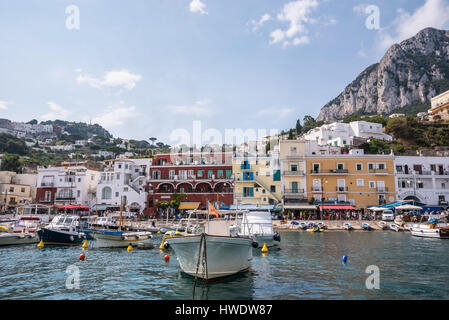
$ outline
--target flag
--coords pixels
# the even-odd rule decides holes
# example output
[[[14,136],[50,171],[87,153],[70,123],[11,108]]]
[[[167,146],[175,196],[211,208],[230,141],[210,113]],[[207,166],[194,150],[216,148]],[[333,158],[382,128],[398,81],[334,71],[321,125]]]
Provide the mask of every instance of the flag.
[[[215,207],[210,203],[209,204],[209,215],[215,215],[218,219],[219,215],[219,214]]]

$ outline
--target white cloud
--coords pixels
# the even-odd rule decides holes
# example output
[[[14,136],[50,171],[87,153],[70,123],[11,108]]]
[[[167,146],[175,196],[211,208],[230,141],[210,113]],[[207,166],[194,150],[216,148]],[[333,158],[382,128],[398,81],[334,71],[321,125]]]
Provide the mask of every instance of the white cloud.
[[[365,11],[366,9],[369,5],[367,4],[360,4],[358,5],[353,7],[353,11],[358,15],[363,16],[361,15],[366,15]]]
[[[425,4],[412,13],[412,14],[402,9],[398,9],[398,16],[394,21],[391,26],[380,31],[379,46],[381,50],[385,50],[395,43],[398,43],[416,35],[421,30],[428,27],[432,27],[440,29],[444,27],[449,20],[449,5],[443,0],[426,0]]]
[[[137,117],[136,109],[135,106],[128,106],[130,107],[122,106],[116,107],[109,107],[106,111],[95,117],[91,120],[95,123],[97,123],[104,127],[115,127],[124,125],[126,120],[132,119]]]
[[[205,9],[206,5],[202,2],[199,0],[192,0],[190,4],[190,12],[194,13],[207,14],[208,14],[206,10]]]
[[[260,117],[269,117],[278,121],[285,118],[291,114],[295,110],[291,108],[269,108],[265,109],[262,109],[256,114]]]
[[[310,38],[307,36],[301,36],[301,37],[293,39],[293,41],[289,42],[290,41],[285,41],[283,44],[283,48],[285,48],[289,46],[290,45],[296,46],[308,44],[310,43]]]
[[[49,102],[47,103],[51,111],[41,116],[41,119],[46,120],[68,120],[68,119],[72,113],[71,111],[63,108],[59,105],[54,102]]]
[[[0,110],[7,110],[8,108],[8,104],[10,104],[9,102],[5,101],[0,101]]]
[[[252,27],[252,31],[254,31],[254,32],[261,28],[264,24],[266,22],[272,20],[272,19],[271,15],[267,13],[262,16],[259,21],[253,20],[249,23],[254,27]]]
[[[307,32],[306,24],[311,24],[317,21],[310,17],[310,13],[318,6],[318,0],[299,0],[297,1],[293,1],[285,4],[281,11],[277,16],[277,19],[282,22],[288,22],[289,26],[288,29],[277,29],[270,33],[271,40],[269,44],[274,44],[282,41],[287,38],[299,39],[292,42],[293,43],[299,43],[300,42],[305,43],[305,38],[299,37],[299,34]],[[285,41],[284,46],[285,48]]]
[[[77,78],[77,82],[81,84],[86,83],[90,86],[97,89],[121,87],[131,91],[142,78],[142,76],[135,74],[130,73],[128,70],[124,69],[116,71],[110,71],[105,73],[102,79],[93,77],[89,75],[84,75],[80,74]]]
[[[214,109],[210,107],[211,100],[207,99],[202,99],[204,100],[197,100],[194,104],[186,105],[182,105],[170,107],[175,114],[190,116],[200,116],[204,117],[207,116],[211,116],[215,111]]]

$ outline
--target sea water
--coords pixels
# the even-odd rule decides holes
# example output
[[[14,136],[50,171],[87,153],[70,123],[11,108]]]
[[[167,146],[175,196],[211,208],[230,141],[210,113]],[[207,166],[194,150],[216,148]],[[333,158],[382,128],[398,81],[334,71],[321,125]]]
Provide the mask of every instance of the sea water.
[[[322,233],[282,232],[280,250],[270,250],[266,256],[256,251],[249,271],[223,280],[205,285],[198,281],[193,298],[194,279],[180,271],[174,251],[162,252],[158,250],[160,238],[154,237],[155,249],[126,251],[126,248],[106,249],[95,248],[95,241],[91,241],[87,250],[83,251],[81,247],[47,247],[39,249],[34,245],[0,247],[0,299],[130,299],[134,300],[173,299],[203,299],[224,300],[275,299],[449,299],[449,240],[417,238],[407,233],[383,232],[326,232]],[[376,266],[379,272],[376,279],[379,289],[371,289],[365,284],[372,274],[366,271],[369,266]],[[85,261],[79,261],[79,255],[84,252],[86,257]],[[171,256],[168,263],[163,260],[166,253]],[[342,256],[347,256],[346,264],[342,263]],[[74,286],[76,277],[79,284]]]

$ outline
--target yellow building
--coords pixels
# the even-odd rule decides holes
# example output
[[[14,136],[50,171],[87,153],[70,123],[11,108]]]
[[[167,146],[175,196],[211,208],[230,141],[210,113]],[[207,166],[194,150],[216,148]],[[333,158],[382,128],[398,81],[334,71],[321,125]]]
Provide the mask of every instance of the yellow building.
[[[277,205],[282,202],[281,189],[281,175],[279,157],[279,153],[273,153],[272,155],[264,156],[249,156],[233,157],[233,164],[234,188],[234,203],[237,205]]]
[[[306,157],[306,182],[308,199],[320,202],[334,202],[349,203],[358,209],[364,209],[370,206],[377,206],[396,201],[396,189],[394,171],[394,155],[364,155],[362,150],[352,150],[350,155],[319,155]]]
[[[449,120],[449,90],[431,99],[431,108],[428,112],[431,120],[436,120],[437,116],[442,120]]]
[[[306,168],[305,154],[306,144],[304,141],[294,140],[281,140],[279,144],[280,150],[281,172],[281,187],[283,208],[285,209],[302,208],[304,202],[307,202],[306,187],[306,178],[305,174]]]
[[[32,193],[30,185],[13,184],[7,183],[2,183],[0,186],[0,203],[2,211],[9,210],[23,205],[27,202],[32,203]]]

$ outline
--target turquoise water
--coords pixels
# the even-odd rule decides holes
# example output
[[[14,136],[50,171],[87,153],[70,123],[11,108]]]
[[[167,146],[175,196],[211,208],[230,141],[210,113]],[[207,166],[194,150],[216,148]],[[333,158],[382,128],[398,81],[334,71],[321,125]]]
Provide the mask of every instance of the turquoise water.
[[[286,232],[282,234],[281,250],[269,252],[266,257],[256,253],[250,271],[203,287],[199,284],[196,290],[196,299],[370,299],[449,299],[449,240],[414,238],[409,233],[377,232],[354,232],[298,233]],[[181,273],[174,252],[169,252],[171,259],[167,264],[163,259],[164,254],[157,249],[149,250],[135,250],[128,252],[124,249],[95,249],[92,241],[84,262],[79,261],[78,257],[82,252],[81,247],[47,247],[40,251],[35,245],[0,247],[0,299],[192,299],[193,278]],[[380,270],[380,290],[366,290],[365,283],[367,276],[365,270],[368,265],[377,265]],[[67,276],[66,268],[72,265],[79,267],[80,289],[66,289]],[[347,264],[343,266],[341,259],[343,255],[349,256]],[[156,249],[161,238],[155,237]]]

